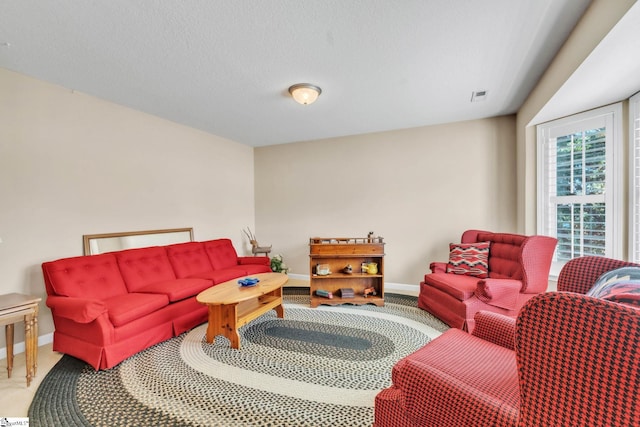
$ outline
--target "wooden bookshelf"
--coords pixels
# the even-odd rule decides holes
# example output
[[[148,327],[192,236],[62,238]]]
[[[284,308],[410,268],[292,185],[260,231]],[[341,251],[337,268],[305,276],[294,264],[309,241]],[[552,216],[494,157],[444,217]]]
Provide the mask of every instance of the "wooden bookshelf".
[[[325,238],[315,237],[310,239],[310,290],[311,308],[323,304],[329,305],[352,304],[360,305],[365,304],[384,305],[384,243],[382,237],[362,238]],[[377,273],[371,274],[362,270],[362,264],[377,264]],[[354,296],[349,298],[343,298],[340,289],[353,289]],[[317,294],[317,290],[329,292],[333,295],[332,299]],[[352,265],[352,274],[344,273],[343,269],[348,265]],[[366,288],[375,290],[375,295],[364,295]],[[325,272],[328,268],[329,274]]]

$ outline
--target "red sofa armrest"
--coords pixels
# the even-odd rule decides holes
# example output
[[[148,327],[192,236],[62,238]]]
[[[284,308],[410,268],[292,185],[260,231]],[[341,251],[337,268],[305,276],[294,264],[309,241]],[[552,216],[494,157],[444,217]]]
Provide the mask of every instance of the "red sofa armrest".
[[[46,305],[51,309],[54,315],[66,318],[78,323],[89,323],[95,320],[103,314],[107,313],[107,308],[103,302],[99,300],[71,297],[53,296],[49,296],[46,301]]]
[[[476,297],[481,301],[487,304],[504,309],[513,310],[517,308],[518,299],[522,286],[522,281],[511,279],[494,279],[488,278],[479,280],[475,292]]]
[[[257,256],[253,257],[251,256],[248,256],[244,257],[238,257],[238,264],[243,265],[255,264],[262,265],[270,266],[270,258],[266,256]]]
[[[515,350],[515,328],[516,320],[515,318],[488,311],[480,311],[474,315],[475,322],[475,326],[473,330],[472,335],[511,350]]]
[[[430,265],[431,272],[434,273],[446,273],[447,263],[443,262],[432,262]]]

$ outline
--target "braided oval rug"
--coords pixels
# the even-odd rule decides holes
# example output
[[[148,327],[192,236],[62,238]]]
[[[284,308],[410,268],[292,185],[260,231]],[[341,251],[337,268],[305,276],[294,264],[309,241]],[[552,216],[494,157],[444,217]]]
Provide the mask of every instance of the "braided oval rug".
[[[206,323],[129,358],[110,370],[96,372],[88,365],[66,354],[43,380],[29,409],[30,425],[35,426],[316,426],[372,426],[375,394],[391,384],[391,368],[398,360],[421,347],[447,329],[446,325],[417,306],[416,297],[386,294],[384,307],[353,305],[309,307],[308,288],[285,288],[284,304],[285,319],[277,319],[274,310],[240,328],[241,350],[230,349],[227,338],[217,337],[213,345],[205,342]]]

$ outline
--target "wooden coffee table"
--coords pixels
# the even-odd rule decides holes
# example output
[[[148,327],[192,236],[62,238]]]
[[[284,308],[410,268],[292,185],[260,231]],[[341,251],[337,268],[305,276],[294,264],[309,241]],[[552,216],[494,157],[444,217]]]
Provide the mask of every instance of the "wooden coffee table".
[[[240,349],[239,328],[252,320],[273,309],[279,318],[284,318],[284,310],[282,304],[282,287],[288,280],[288,275],[281,273],[263,273],[235,279],[216,285],[202,292],[196,297],[197,301],[208,306],[208,325],[206,335],[207,343],[213,343],[217,335],[223,335],[230,340],[232,349]],[[248,277],[260,279],[256,286],[249,287],[241,287],[237,281]]]

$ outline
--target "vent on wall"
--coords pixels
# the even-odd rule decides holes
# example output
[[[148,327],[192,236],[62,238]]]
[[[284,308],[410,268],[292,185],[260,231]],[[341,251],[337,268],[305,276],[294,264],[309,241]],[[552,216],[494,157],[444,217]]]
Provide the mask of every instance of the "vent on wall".
[[[486,90],[482,90],[480,91],[476,91],[472,92],[471,101],[472,102],[478,102],[486,100],[487,95],[487,91]]]

